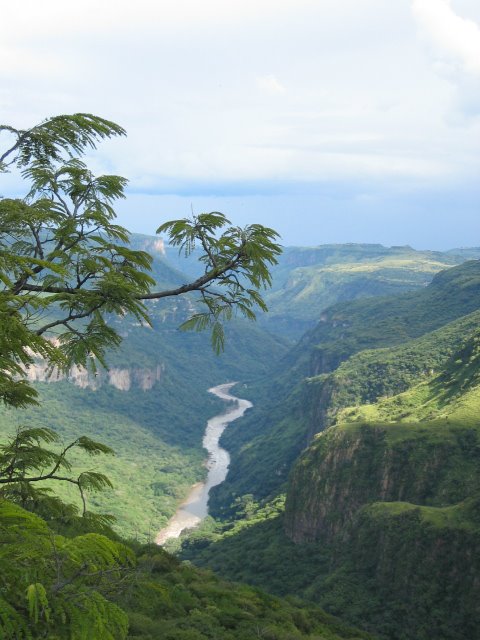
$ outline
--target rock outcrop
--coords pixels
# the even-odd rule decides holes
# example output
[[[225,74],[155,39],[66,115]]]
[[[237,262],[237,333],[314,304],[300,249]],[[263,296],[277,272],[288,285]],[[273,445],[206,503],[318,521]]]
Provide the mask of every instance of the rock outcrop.
[[[471,453],[478,450],[479,437],[476,429],[445,427],[441,437],[436,436],[431,427],[410,428],[406,425],[373,426],[365,424],[334,427],[317,436],[314,442],[298,461],[292,474],[287,496],[285,525],[287,534],[294,542],[301,543],[322,539],[328,541],[344,534],[360,507],[375,502],[407,502],[419,505],[442,507],[454,504],[480,492],[480,457]]]
[[[150,390],[161,378],[164,368],[162,364],[151,368],[143,368],[131,367],[127,368],[113,367],[107,370],[98,370],[95,374],[80,366],[74,366],[66,373],[60,372],[57,368],[50,372],[46,363],[39,360],[33,365],[29,366],[26,372],[27,379],[31,382],[41,382],[54,383],[66,380],[79,387],[95,390],[106,384],[110,385],[122,391],[127,391],[133,388],[139,388],[145,391]]]

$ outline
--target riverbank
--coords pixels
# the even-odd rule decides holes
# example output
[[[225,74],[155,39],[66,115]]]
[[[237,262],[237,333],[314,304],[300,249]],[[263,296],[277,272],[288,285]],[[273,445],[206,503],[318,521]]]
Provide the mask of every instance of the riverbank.
[[[198,483],[192,486],[191,490],[185,501],[180,506],[165,528],[158,532],[155,542],[161,546],[169,539],[179,537],[184,530],[198,525],[208,514],[208,500],[210,490],[224,481],[227,475],[230,459],[228,452],[219,445],[219,440],[226,427],[232,422],[242,416],[248,408],[252,407],[252,403],[247,400],[235,397],[228,391],[237,383],[233,382],[219,385],[208,390],[212,394],[231,404],[224,413],[215,416],[208,420],[203,440],[203,446],[208,452],[207,466],[208,474],[205,483]]]

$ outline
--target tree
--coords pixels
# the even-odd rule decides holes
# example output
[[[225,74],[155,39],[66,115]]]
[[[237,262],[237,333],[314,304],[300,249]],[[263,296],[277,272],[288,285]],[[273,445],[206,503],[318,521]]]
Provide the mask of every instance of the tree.
[[[259,290],[271,284],[269,267],[275,263],[280,252],[276,231],[256,224],[242,228],[233,226],[222,213],[212,212],[163,223],[157,230],[188,256],[197,247],[205,273],[193,281],[168,290],[156,290],[150,271],[152,259],[147,253],[129,248],[129,232],[115,223],[114,203],[125,196],[126,179],[115,175],[94,176],[83,159],[87,150],[94,149],[100,140],[126,134],[117,124],[90,114],[54,116],[26,131],[5,125],[0,126],[0,133],[8,142],[0,156],[0,172],[18,170],[28,185],[28,192],[24,199],[0,198],[0,400],[11,406],[20,407],[36,402],[37,392],[25,379],[25,371],[40,356],[51,369],[67,370],[74,364],[95,370],[97,363],[106,367],[105,350],[119,345],[122,339],[109,321],[113,315],[129,314],[143,322],[149,322],[147,301],[198,292],[204,308],[183,323],[183,328],[200,330],[211,327],[213,347],[218,351],[223,348],[223,322],[237,313],[254,320],[256,308],[267,309]],[[23,503],[35,492],[31,484],[46,479],[63,480],[77,485],[84,500],[84,489],[107,487],[108,479],[101,474],[75,477],[61,475],[62,470],[69,470],[67,454],[74,446],[92,454],[105,453],[107,448],[84,437],[76,440],[58,454],[45,447],[56,439],[52,431],[25,427],[0,449],[0,486],[3,494],[20,496]]]
[[[108,321],[110,314],[131,314],[142,322],[149,322],[146,301],[198,292],[204,308],[184,323],[183,328],[200,330],[211,327],[213,347],[218,351],[224,346],[222,323],[236,312],[254,320],[256,308],[267,310],[259,290],[271,284],[269,267],[276,263],[280,251],[277,232],[256,223],[243,228],[234,226],[222,213],[212,212],[163,223],[156,232],[167,234],[168,240],[188,256],[195,247],[200,248],[204,272],[198,279],[173,289],[158,291],[149,272],[152,258],[146,253],[128,248],[128,231],[115,223],[114,202],[125,197],[126,178],[112,175],[94,176],[82,158],[88,149],[94,148],[101,139],[125,135],[125,131],[114,123],[90,114],[54,116],[26,131],[5,125],[0,126],[0,132],[10,140],[0,158],[0,171],[19,170],[30,187],[24,199],[0,198],[0,399],[8,405],[21,406],[35,402],[36,392],[24,379],[24,371],[39,355],[52,366],[67,371],[74,363],[87,367],[106,366],[105,350],[119,345],[121,338]]]
[[[72,468],[67,454],[74,448],[82,450],[91,456],[114,453],[110,447],[83,436],[66,445],[58,452],[45,448],[45,444],[59,443],[59,436],[51,429],[34,427],[32,428],[20,427],[13,438],[5,444],[0,444],[0,496],[17,502],[26,508],[39,507],[41,501],[51,508],[52,504],[48,489],[36,489],[31,485],[52,480],[70,483],[77,487],[83,504],[83,516],[88,516],[85,495],[85,491],[99,491],[113,486],[108,477],[101,473],[92,471],[81,472],[76,478],[69,475]]]
[[[0,198],[0,401],[16,408],[37,402],[35,389],[25,380],[25,371],[40,356],[52,367],[67,371],[74,363],[89,368],[106,365],[105,352],[122,340],[109,321],[112,316],[130,314],[142,322],[149,322],[148,301],[198,292],[204,308],[184,323],[184,328],[200,330],[211,327],[213,346],[219,351],[223,345],[222,322],[237,312],[253,320],[256,308],[266,309],[259,290],[270,285],[270,269],[280,252],[276,232],[260,225],[237,228],[219,211],[164,223],[156,230],[187,255],[198,246],[205,273],[194,281],[169,290],[155,290],[155,283],[149,273],[152,259],[147,253],[130,249],[128,231],[115,223],[114,201],[123,198],[127,180],[116,175],[94,176],[82,158],[103,139],[126,134],[117,124],[86,113],[53,117],[28,130],[0,125],[0,135],[11,140],[0,154],[0,173],[18,169],[30,187],[23,199]],[[11,499],[29,508],[34,504],[48,504],[50,523],[55,502],[44,489],[35,488],[40,481],[55,480],[76,484],[83,500],[83,521],[90,516],[86,509],[84,492],[111,486],[104,474],[89,472],[72,477],[68,454],[75,447],[94,455],[113,452],[106,446],[81,436],[57,452],[49,447],[59,440],[52,430],[25,426],[0,449],[0,637],[23,638],[124,639],[129,625],[125,613],[108,599],[131,574],[135,561],[129,548],[94,532],[71,539],[56,535],[42,519],[10,503]],[[108,518],[95,521],[95,528],[108,527]]]
[[[124,585],[131,582],[136,561],[133,551],[123,544],[96,533],[89,533],[71,538],[55,535],[43,519],[5,500],[0,500],[0,632],[0,638],[22,640],[41,638],[69,640],[124,640],[128,630],[128,618],[125,612],[111,601],[111,595],[119,593]]]

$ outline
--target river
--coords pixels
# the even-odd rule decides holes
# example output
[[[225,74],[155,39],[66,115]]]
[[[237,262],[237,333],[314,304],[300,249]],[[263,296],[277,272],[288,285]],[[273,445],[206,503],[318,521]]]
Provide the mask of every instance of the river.
[[[180,506],[165,528],[158,533],[155,542],[160,545],[164,544],[168,539],[179,537],[182,531],[197,526],[208,514],[208,501],[211,488],[222,483],[226,478],[230,461],[230,457],[227,451],[219,446],[219,440],[227,425],[242,416],[248,408],[252,407],[252,403],[247,400],[238,398],[229,393],[230,388],[237,383],[226,383],[212,388],[207,391],[228,402],[235,401],[224,413],[215,416],[208,420],[203,440],[203,446],[208,452],[207,468],[208,472],[206,481],[193,486],[187,498]]]

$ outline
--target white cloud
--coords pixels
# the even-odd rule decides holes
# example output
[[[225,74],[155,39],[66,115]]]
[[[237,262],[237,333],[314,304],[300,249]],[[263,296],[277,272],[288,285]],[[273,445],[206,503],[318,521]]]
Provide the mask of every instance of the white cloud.
[[[19,0],[5,4],[0,23],[0,41],[5,57],[0,62],[0,101],[1,121],[24,127],[55,113],[87,111],[115,120],[127,128],[129,138],[102,144],[96,159],[99,169],[129,176],[133,188],[154,188],[156,183],[213,183],[264,180],[349,180],[358,175],[381,180],[404,175],[406,179],[442,180],[475,167],[474,130],[455,131],[444,115],[451,108],[452,88],[435,73],[415,38],[410,9],[412,0],[234,0],[136,0],[85,0],[81,4],[56,0]],[[449,37],[433,18],[428,21],[425,7],[448,7],[448,3],[414,0],[419,23],[431,24],[434,31]],[[474,74],[463,73],[462,90],[464,110],[476,111],[475,91]],[[454,74],[474,55],[468,52],[443,59],[443,66]],[[461,0],[474,8],[479,0]],[[454,37],[454,43],[468,40],[463,35]]]
[[[283,94],[287,91],[285,86],[281,84],[277,78],[272,74],[260,77],[257,77],[256,81],[259,88],[271,94]]]
[[[14,27],[20,29],[24,36],[34,36],[41,33],[42,37],[62,33],[70,35],[80,31],[94,33],[140,29],[144,32],[164,33],[177,28],[189,30],[203,28],[209,28],[213,25],[236,25],[274,14],[280,15],[284,14],[293,15],[304,9],[315,5],[315,0],[224,0],[161,0],[138,0],[134,3],[128,0],[84,0],[80,3],[66,2],[62,0],[19,0],[5,4],[2,8],[2,22],[5,29],[0,28],[2,38],[9,35]]]
[[[464,71],[475,74],[480,74],[480,27],[472,20],[457,15],[452,8],[450,0],[413,0],[412,6],[413,14],[419,25],[435,48],[440,56],[452,59],[458,63]]]

